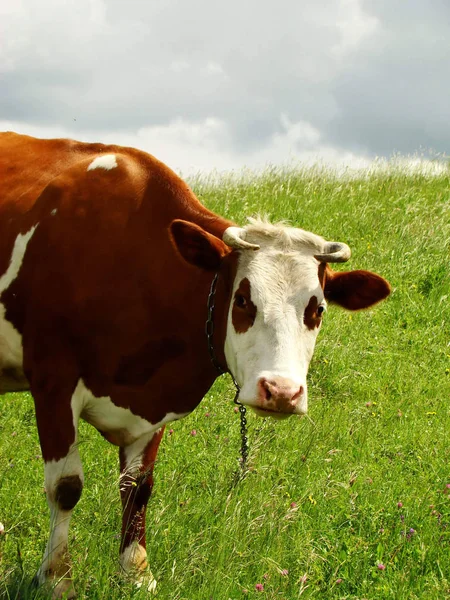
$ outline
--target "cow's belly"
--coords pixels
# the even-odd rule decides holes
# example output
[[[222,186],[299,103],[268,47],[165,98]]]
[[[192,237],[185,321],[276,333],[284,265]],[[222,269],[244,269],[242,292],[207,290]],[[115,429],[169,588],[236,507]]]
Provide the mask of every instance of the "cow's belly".
[[[162,420],[155,424],[133,413],[132,410],[115,405],[109,397],[95,397],[80,379],[72,398],[72,409],[75,420],[80,417],[98,429],[107,440],[118,446],[128,446],[138,440],[145,438],[162,427],[165,423],[182,418],[188,413],[177,414],[169,411]]]

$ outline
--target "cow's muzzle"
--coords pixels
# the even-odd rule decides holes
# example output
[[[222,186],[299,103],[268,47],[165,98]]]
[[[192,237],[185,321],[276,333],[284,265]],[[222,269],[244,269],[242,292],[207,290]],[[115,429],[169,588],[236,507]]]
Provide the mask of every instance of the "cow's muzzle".
[[[304,387],[285,377],[278,376],[269,378],[264,377],[260,378],[257,384],[257,403],[251,407],[261,416],[272,416],[276,418],[284,418],[293,414],[301,414],[307,411],[302,409],[305,403],[305,391]]]

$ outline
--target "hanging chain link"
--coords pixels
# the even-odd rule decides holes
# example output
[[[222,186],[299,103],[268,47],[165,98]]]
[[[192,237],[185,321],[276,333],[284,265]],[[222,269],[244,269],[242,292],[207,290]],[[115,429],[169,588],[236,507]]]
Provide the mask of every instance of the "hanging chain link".
[[[219,274],[217,272],[213,279],[208,297],[207,304],[208,313],[205,325],[205,331],[207,338],[209,354],[213,365],[220,375],[226,372],[219,363],[216,358],[213,344],[214,322],[213,323],[215,305],[214,303],[217,284]],[[246,407],[239,402],[240,387],[232,373],[230,372],[231,377],[236,390],[234,402],[239,407],[240,419],[241,447],[241,465],[242,475],[246,472],[248,455],[249,450],[248,443],[247,428]]]

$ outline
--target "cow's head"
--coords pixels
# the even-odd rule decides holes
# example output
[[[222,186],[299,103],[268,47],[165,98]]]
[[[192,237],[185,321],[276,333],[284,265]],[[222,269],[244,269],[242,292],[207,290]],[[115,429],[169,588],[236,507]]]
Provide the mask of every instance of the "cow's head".
[[[271,415],[279,418],[293,414],[304,414],[307,410],[307,372],[328,300],[350,310],[359,310],[370,306],[390,295],[390,286],[382,277],[367,271],[333,272],[327,263],[348,261],[351,251],[345,244],[326,241],[317,235],[298,229],[251,219],[249,225],[243,228],[231,227],[225,230],[222,241],[198,227],[183,221],[175,221],[172,225],[172,235],[180,253],[187,261],[208,270],[220,270],[222,264],[230,260],[230,256],[236,256],[230,290],[224,348],[227,364],[241,388],[240,401],[263,416]],[[227,257],[229,251],[223,242],[235,251]]]

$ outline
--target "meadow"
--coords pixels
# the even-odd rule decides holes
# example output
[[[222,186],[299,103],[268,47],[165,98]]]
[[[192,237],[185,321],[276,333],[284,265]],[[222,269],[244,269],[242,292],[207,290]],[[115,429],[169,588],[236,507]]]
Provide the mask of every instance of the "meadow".
[[[236,482],[240,444],[239,415],[234,411],[232,380],[221,376],[194,413],[168,427],[155,467],[155,485],[147,517],[149,562],[158,581],[157,596],[160,600],[317,599],[385,600],[443,599],[450,596],[450,170],[434,176],[394,167],[381,171],[339,176],[320,168],[290,170],[270,169],[258,176],[236,175],[214,181],[199,177],[191,183],[202,201],[214,211],[243,224],[247,216],[260,212],[274,221],[285,220],[331,239],[348,242],[354,253],[350,262],[335,269],[370,269],[386,277],[393,287],[390,298],[369,311],[351,313],[329,306],[309,372],[309,416],[278,422],[249,414],[250,470],[245,478]],[[0,598],[46,598],[33,590],[28,586],[40,563],[48,535],[49,517],[43,489],[43,471],[31,397],[27,394],[0,396],[0,520],[6,529],[0,536]],[[85,488],[73,515],[70,538],[78,598],[106,600],[149,597],[117,574],[120,516],[117,450],[87,424],[80,424],[80,449],[85,471]]]

